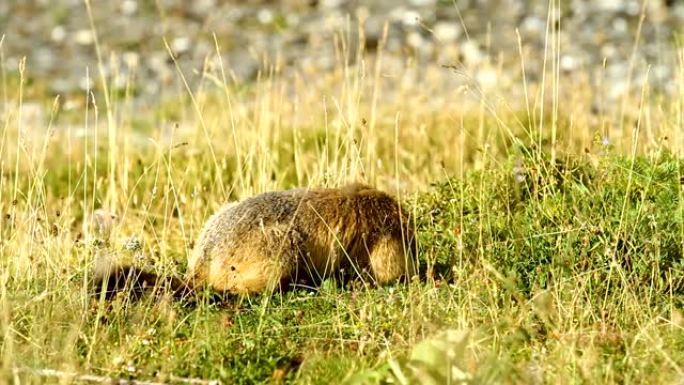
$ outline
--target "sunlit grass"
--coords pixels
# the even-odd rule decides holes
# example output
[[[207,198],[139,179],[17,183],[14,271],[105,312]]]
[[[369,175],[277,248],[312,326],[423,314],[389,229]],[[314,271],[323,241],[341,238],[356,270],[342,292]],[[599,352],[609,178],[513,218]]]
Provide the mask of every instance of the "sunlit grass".
[[[392,59],[364,51],[350,52],[340,34],[336,66],[325,73],[267,62],[255,83],[236,83],[216,56],[198,73],[178,67],[175,84],[169,85],[154,108],[138,106],[129,92],[104,94],[109,79],[94,74],[89,92],[52,98],[35,82],[28,82],[30,63],[17,74],[3,74],[0,149],[0,332],[2,381],[45,382],[34,370],[49,369],[108,377],[180,382],[181,377],[241,383],[291,381],[302,383],[360,383],[464,380],[473,383],[672,383],[683,379],[682,254],[684,231],[682,200],[682,105],[684,86],[672,98],[653,94],[646,83],[602,110],[593,108],[598,90],[583,74],[556,75],[542,82],[529,82],[520,74],[519,83],[484,89],[471,75],[479,70],[498,71],[494,60],[473,68]],[[382,288],[345,288],[328,281],[320,291],[258,297],[227,309],[208,304],[187,308],[169,299],[149,296],[133,304],[119,299],[108,305],[87,297],[93,259],[97,253],[112,253],[119,259],[153,266],[162,274],[183,274],[186,257],[204,220],[223,203],[268,190],[302,186],[336,185],[355,180],[368,182],[399,195],[418,220],[423,280]],[[118,215],[118,224],[107,242],[93,238],[89,220],[99,208]],[[141,252],[126,251],[122,244],[134,237],[140,240]],[[548,72],[553,73],[556,50],[550,47]],[[545,59],[524,57],[523,62]]]

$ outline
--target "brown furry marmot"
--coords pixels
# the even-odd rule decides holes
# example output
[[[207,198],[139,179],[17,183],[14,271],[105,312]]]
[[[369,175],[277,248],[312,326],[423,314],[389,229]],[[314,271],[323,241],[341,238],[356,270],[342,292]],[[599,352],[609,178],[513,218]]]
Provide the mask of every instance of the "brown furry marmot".
[[[362,184],[353,184],[340,188],[316,189],[297,189],[278,192],[267,192],[223,207],[207,221],[189,258],[188,271],[185,280],[165,279],[175,293],[186,293],[198,288],[207,288],[220,293],[244,294],[270,292],[277,289],[283,289],[302,281],[316,283],[345,269],[355,276],[370,278],[371,282],[382,284],[415,274],[416,247],[408,216],[396,200],[384,192]],[[134,278],[133,288],[140,287],[141,282],[155,285],[160,282],[154,273],[129,267],[118,267],[96,275],[96,284],[108,292],[115,292],[121,289],[122,282]]]

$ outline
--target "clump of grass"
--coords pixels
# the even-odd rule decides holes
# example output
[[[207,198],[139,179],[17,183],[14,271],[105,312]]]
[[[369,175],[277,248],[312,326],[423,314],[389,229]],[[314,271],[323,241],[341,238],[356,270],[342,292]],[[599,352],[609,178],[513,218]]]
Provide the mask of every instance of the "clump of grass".
[[[629,158],[624,156],[572,157],[552,161],[548,158],[524,157],[513,158],[502,167],[470,173],[465,179],[453,179],[436,183],[434,191],[419,198],[417,202],[417,215],[427,257],[431,264],[446,267],[485,264],[495,269],[523,294],[538,288],[545,288],[553,281],[586,274],[590,277],[591,288],[596,294],[611,295],[625,286],[635,288],[641,293],[681,293],[684,288],[682,249],[682,232],[684,228],[681,195],[683,161],[667,151],[650,157]],[[458,281],[453,271],[439,271],[442,275]]]
[[[354,378],[354,383],[380,383],[387,380],[400,383],[556,383],[569,380],[596,383],[631,382],[665,383],[681,377],[683,284],[682,270],[682,159],[665,152],[649,157],[631,158],[613,154],[596,157],[566,157],[552,162],[548,157],[520,156],[491,169],[467,173],[465,178],[437,182],[431,192],[419,195],[413,200],[428,278],[434,282],[420,288],[427,311],[422,318],[441,324],[439,333],[423,324],[428,338]]]

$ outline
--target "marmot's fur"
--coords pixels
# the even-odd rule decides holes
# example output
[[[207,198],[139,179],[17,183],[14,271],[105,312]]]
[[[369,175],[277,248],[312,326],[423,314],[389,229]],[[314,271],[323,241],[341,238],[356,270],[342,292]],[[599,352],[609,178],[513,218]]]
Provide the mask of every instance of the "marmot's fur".
[[[209,288],[216,292],[242,294],[267,292],[288,287],[303,280],[314,284],[345,269],[352,275],[370,278],[371,282],[382,284],[415,274],[415,242],[408,216],[396,200],[384,192],[362,184],[353,184],[341,188],[319,189],[300,189],[264,193],[223,207],[206,222],[188,262],[188,270],[185,280],[166,279],[175,293],[185,293],[197,288]],[[149,283],[158,282],[154,274],[132,268],[117,268],[96,280],[98,285],[114,292],[126,278],[135,277],[138,281],[133,287],[140,287],[140,280]]]

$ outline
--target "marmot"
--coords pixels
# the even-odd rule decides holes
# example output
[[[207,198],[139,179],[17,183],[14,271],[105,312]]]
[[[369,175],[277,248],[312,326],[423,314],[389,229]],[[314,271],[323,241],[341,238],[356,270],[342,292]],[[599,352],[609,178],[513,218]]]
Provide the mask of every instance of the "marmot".
[[[207,221],[189,258],[188,271],[184,280],[174,278],[166,279],[175,293],[187,293],[199,288],[207,288],[219,293],[246,294],[270,292],[277,289],[285,289],[300,281],[317,283],[345,269],[355,276],[370,278],[372,282],[383,284],[416,274],[416,243],[408,215],[393,197],[377,189],[361,184],[352,184],[339,188],[299,189],[263,193],[238,202],[225,205]],[[124,280],[134,277],[134,287],[141,288],[141,283],[157,285],[158,279],[154,273],[132,268],[118,267],[96,276],[96,284],[110,292],[120,291]]]

